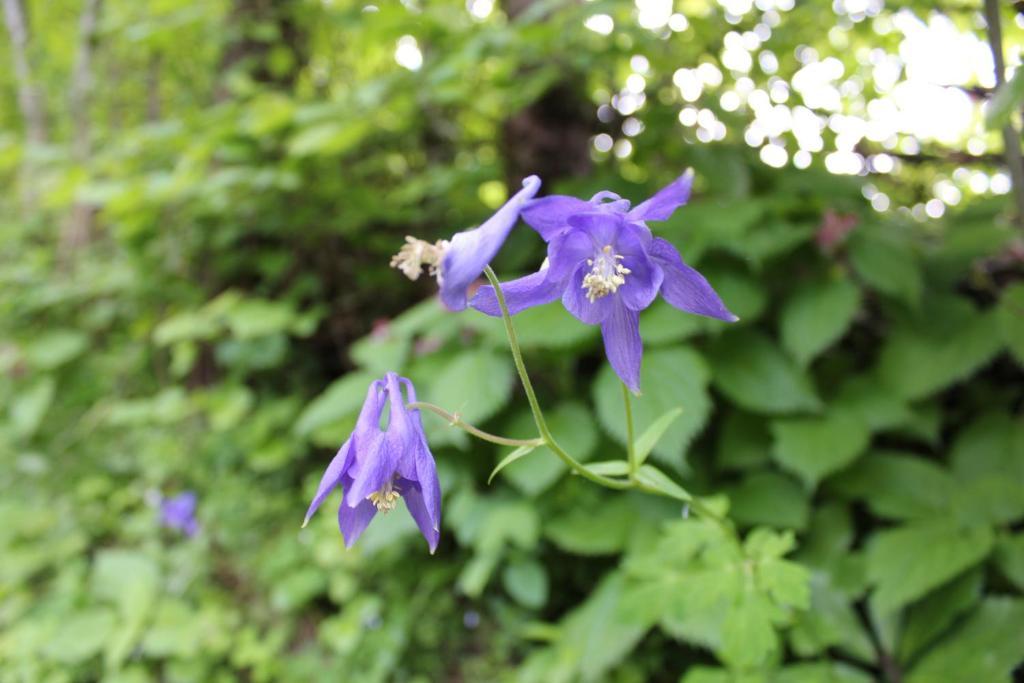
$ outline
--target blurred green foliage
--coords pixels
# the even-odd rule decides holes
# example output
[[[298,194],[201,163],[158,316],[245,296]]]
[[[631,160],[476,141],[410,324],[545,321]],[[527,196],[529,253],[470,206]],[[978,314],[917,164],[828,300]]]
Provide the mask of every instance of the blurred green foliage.
[[[1005,197],[970,197],[939,222],[874,211],[862,197],[863,178],[765,167],[741,139],[747,115],[704,100],[729,126],[726,140],[703,145],[681,126],[674,70],[717,60],[725,34],[758,24],[767,2],[731,23],[718,3],[676,1],[689,26],[680,33],[639,27],[633,3],[514,1],[478,19],[460,2],[106,0],[93,42],[82,40],[82,2],[30,1],[27,55],[46,115],[46,139],[28,143],[13,70],[0,77],[0,311],[0,681],[575,681],[753,683],[1009,681],[1024,657],[1024,370],[1024,290],[1019,242]],[[733,326],[683,315],[659,302],[642,315],[644,396],[634,403],[639,434],[674,407],[683,411],[651,453],[652,462],[729,514],[741,530],[741,545],[671,501],[596,489],[572,476],[542,447],[485,482],[508,450],[480,444],[425,414],[445,493],[442,545],[432,558],[406,514],[381,516],[352,551],[345,551],[330,511],[300,532],[301,515],[330,456],[352,427],[368,380],[392,369],[413,378],[425,399],[498,433],[533,437],[498,320],[441,310],[425,277],[412,285],[386,264],[406,233],[434,239],[482,220],[520,175],[540,173],[545,190],[588,196],[604,188],[640,200],[690,165],[698,172],[694,201],[656,229],[702,269],[742,321]],[[619,392],[596,335],[555,304],[516,316],[527,361],[558,439],[588,462],[618,458],[625,434]],[[857,71],[857,47],[898,47],[870,21],[850,22],[844,50],[825,37],[833,3],[816,0],[782,13],[769,41],[786,79],[800,67],[793,50],[805,44]],[[599,121],[594,110],[623,86],[636,54],[648,60],[641,132],[623,157],[592,149],[592,135],[618,132],[622,117]],[[907,205],[963,158],[928,142],[929,158],[874,181]],[[159,527],[155,501],[186,489],[198,491],[201,533],[190,539]],[[541,240],[522,227],[494,264],[504,277],[537,267]],[[68,107],[68,93],[87,42],[92,52],[88,107]],[[424,63],[414,72],[394,63],[402,36],[415,36]],[[944,9],[963,30],[976,30],[974,8],[952,1]],[[595,12],[615,19],[609,37],[582,27]],[[17,45],[0,40],[0,63],[11,64]],[[92,141],[76,152],[84,114]],[[933,3],[898,3],[924,16]],[[1021,37],[1007,13],[1007,42]]]

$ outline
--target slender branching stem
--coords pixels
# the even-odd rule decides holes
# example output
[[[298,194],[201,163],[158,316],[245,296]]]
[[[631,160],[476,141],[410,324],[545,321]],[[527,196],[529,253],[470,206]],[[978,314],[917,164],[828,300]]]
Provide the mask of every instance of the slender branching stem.
[[[539,438],[531,439],[516,439],[495,435],[480,429],[464,421],[456,414],[451,413],[436,405],[426,402],[413,402],[408,404],[409,408],[426,410],[435,414],[446,420],[452,426],[457,427],[476,437],[486,441],[500,445],[519,447],[524,446],[540,446],[545,444],[544,440]]]
[[[494,290],[501,311],[507,337],[512,353],[515,366],[529,403],[534,420],[544,444],[576,474],[605,487],[620,490],[633,488],[632,482],[603,476],[589,470],[560,446],[548,428],[525,366],[515,330],[499,280],[489,265],[484,272]]]

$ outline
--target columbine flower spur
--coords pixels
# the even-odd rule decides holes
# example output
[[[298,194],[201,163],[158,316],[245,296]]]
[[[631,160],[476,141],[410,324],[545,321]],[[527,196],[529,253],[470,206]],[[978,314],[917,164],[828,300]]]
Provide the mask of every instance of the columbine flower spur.
[[[415,388],[410,380],[389,371],[382,379],[371,383],[354,431],[341,447],[326,469],[306,514],[304,526],[334,488],[341,486],[344,494],[338,512],[338,522],[346,547],[352,546],[378,512],[386,513],[396,508],[401,498],[434,553],[439,540],[441,493],[434,460],[427,443],[418,410],[408,408],[406,403],[416,402]],[[382,417],[386,417],[386,426],[382,428]],[[402,387],[407,393],[403,401]]]
[[[400,269],[410,280],[417,280],[424,265],[439,284],[441,301],[452,311],[461,311],[467,307],[467,290],[494,257],[518,220],[522,207],[537,194],[541,183],[539,177],[531,176],[523,180],[523,188],[510,199],[479,227],[457,233],[449,240],[440,240],[432,244],[410,236],[406,236],[406,243],[391,261],[391,266]]]
[[[565,308],[583,323],[600,325],[608,360],[615,372],[631,390],[638,393],[642,350],[638,316],[660,293],[669,304],[683,311],[729,321],[737,320],[701,274],[684,263],[674,245],[652,235],[646,220],[664,220],[688,200],[693,176],[688,172],[632,210],[628,201],[611,192],[599,192],[589,202],[566,196],[551,196],[530,202],[522,211],[523,218],[548,242],[548,257],[539,272],[501,285],[511,314],[561,298]],[[481,287],[470,305],[492,317],[502,315],[492,286]]]

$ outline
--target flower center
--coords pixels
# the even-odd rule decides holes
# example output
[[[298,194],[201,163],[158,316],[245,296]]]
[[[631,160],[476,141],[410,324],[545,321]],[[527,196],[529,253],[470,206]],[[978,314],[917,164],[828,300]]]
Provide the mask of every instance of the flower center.
[[[387,513],[396,508],[398,500],[401,496],[399,491],[394,486],[393,480],[389,480],[382,488],[368,495],[366,500],[370,500],[375,506],[378,512]]]
[[[440,266],[449,244],[447,240],[439,240],[434,244],[406,235],[406,244],[402,246],[399,252],[393,256],[390,262],[390,266],[398,269],[411,280],[417,280],[424,266],[428,267],[429,274],[437,279],[440,285],[441,279]]]
[[[594,259],[587,259],[587,265],[591,266],[590,272],[583,278],[582,287],[587,293],[587,297],[591,303],[609,294],[615,293],[619,287],[625,283],[625,276],[632,272],[621,263],[624,257],[614,253],[611,245],[605,245]]]

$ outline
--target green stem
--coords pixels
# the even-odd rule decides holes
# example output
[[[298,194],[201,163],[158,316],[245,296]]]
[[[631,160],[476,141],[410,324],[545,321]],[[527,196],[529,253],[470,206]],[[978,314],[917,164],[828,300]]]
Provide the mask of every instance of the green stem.
[[[573,472],[593,482],[608,488],[621,490],[633,488],[632,482],[610,478],[592,472],[563,449],[554,438],[547,425],[524,364],[518,340],[499,280],[491,268],[487,266],[483,271],[494,290],[501,311],[507,337],[512,353],[515,366],[528,400],[535,423],[543,441]]]
[[[634,477],[640,465],[637,458],[635,443],[634,425],[632,413],[630,392],[627,386],[623,382],[622,386],[627,434],[627,451],[630,475],[631,480]]]
[[[436,405],[425,402],[413,402],[408,404],[407,408],[427,410],[445,419],[451,425],[462,429],[473,436],[492,443],[509,446],[539,446],[545,443],[543,439],[514,439],[491,434],[463,421],[457,414],[453,414]]]

